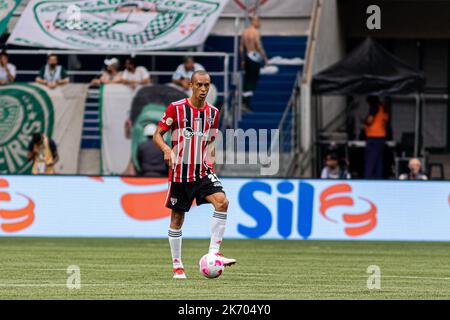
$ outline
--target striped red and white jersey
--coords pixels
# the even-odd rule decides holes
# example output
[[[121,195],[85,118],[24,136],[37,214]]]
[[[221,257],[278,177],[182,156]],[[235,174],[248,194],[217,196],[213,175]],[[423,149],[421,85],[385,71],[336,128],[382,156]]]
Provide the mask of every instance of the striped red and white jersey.
[[[176,158],[174,167],[169,172],[169,181],[176,182],[191,182],[196,181],[215,171],[207,156],[207,145],[213,141],[218,131],[219,110],[206,102],[203,108],[196,108],[191,106],[188,99],[183,99],[169,105],[158,125],[165,132],[172,130],[172,147]]]

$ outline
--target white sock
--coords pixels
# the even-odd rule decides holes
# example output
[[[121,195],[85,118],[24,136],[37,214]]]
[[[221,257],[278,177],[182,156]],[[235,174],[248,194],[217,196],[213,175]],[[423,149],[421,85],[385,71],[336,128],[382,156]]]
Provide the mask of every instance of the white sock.
[[[171,250],[172,260],[173,264],[173,268],[183,268],[182,260],[181,259],[182,237],[182,230],[173,229],[169,228],[168,233],[169,242]]]
[[[213,215],[212,222],[212,231],[210,244],[209,249],[209,253],[213,253],[214,254],[219,252],[225,230],[226,225],[227,213],[225,212],[221,212],[215,211]]]

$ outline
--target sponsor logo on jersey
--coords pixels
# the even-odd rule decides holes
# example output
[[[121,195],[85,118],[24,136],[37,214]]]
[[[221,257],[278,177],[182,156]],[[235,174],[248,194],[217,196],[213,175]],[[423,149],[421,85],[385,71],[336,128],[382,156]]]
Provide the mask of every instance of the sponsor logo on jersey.
[[[202,132],[198,132],[194,131],[191,127],[185,127],[187,128],[183,128],[183,136],[187,139],[189,139],[193,137],[194,136],[199,136],[201,137],[206,135],[206,134]]]

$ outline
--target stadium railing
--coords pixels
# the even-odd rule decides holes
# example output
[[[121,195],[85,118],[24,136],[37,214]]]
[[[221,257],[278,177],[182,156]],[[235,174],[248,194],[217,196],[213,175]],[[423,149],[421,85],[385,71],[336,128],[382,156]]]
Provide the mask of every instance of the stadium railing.
[[[233,125],[233,119],[232,110],[230,110],[230,54],[223,52],[203,52],[181,51],[156,51],[138,52],[120,51],[108,53],[103,52],[91,51],[61,50],[48,50],[44,49],[38,50],[12,49],[7,52],[12,56],[17,55],[47,55],[51,53],[60,56],[67,56],[71,55],[84,56],[131,56],[135,57],[142,56],[154,57],[159,56],[184,57],[182,56],[203,57],[214,57],[223,59],[223,67],[222,71],[214,71],[208,72],[214,77],[223,77],[223,88],[218,89],[217,96],[223,98],[223,112],[221,112],[222,121],[229,127]],[[90,76],[94,77],[99,75],[101,66],[95,70],[72,70],[68,68],[67,72],[69,76]],[[150,76],[169,76],[173,74],[174,70],[149,70]],[[24,70],[19,67],[17,71],[17,75],[37,75],[39,70]]]

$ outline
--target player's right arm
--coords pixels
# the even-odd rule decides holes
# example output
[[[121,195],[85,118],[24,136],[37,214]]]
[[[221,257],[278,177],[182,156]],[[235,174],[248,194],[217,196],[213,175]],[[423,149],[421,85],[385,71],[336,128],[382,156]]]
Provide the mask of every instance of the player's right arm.
[[[174,154],[171,149],[165,142],[163,138],[163,137],[166,132],[162,128],[158,127],[155,132],[153,136],[153,141],[161,150],[164,154],[164,159],[170,168],[173,168],[174,160],[175,155]]]
[[[153,136],[153,141],[160,149],[164,154],[164,159],[170,168],[173,168],[175,156],[173,152],[171,147],[165,143],[163,136],[168,131],[173,127],[176,117],[176,111],[174,105],[170,104],[159,123],[157,128]]]

